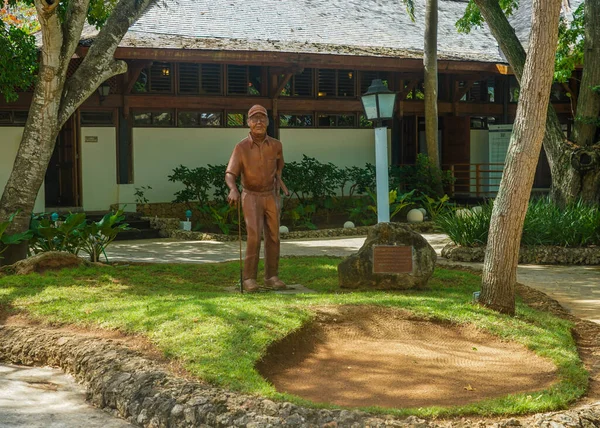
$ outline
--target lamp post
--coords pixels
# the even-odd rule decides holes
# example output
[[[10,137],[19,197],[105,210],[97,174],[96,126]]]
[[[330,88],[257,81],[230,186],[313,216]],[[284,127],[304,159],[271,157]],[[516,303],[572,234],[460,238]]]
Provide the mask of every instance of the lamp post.
[[[383,121],[392,119],[394,111],[396,94],[388,89],[383,83],[381,79],[374,79],[367,91],[361,98],[367,119],[374,122],[375,132],[376,168],[376,181],[377,209],[378,223],[390,222],[389,207],[388,155],[387,144],[387,126],[383,126]]]

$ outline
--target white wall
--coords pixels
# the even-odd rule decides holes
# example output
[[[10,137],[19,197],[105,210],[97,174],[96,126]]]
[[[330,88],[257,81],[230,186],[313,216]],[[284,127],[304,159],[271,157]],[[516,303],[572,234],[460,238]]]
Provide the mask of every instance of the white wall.
[[[7,180],[11,173],[22,135],[24,127],[0,127],[0,188],[3,193]],[[43,182],[37,196],[34,207],[34,213],[43,212],[45,209],[45,198],[44,185]]]
[[[109,209],[111,204],[118,202],[117,180],[116,127],[81,127],[81,154],[82,194],[83,210],[88,211],[104,211]],[[91,139],[98,142],[86,142],[86,137],[92,137]]]
[[[470,163],[475,164],[480,163],[485,164],[489,163],[489,149],[488,138],[489,130],[470,130]],[[482,181],[485,185],[481,187],[482,191],[486,192],[489,190],[488,181],[489,183],[488,173],[482,173]],[[470,191],[475,194],[476,191],[475,181],[476,175],[474,169],[471,173],[471,182]],[[483,169],[489,169],[489,166],[485,166]]]
[[[192,168],[209,164],[226,164],[236,144],[248,135],[248,128],[227,129],[133,128],[134,185],[118,185],[118,203],[123,204],[135,204],[134,192],[136,187],[149,186],[153,189],[145,191],[145,197],[151,202],[169,202],[173,200],[175,191],[182,190],[182,186],[168,181],[168,177],[176,166],[183,165]],[[301,161],[303,153],[324,163],[331,162],[338,166],[363,166],[368,162],[375,165],[374,131],[370,129],[281,129],[280,134],[286,162]],[[391,132],[388,130],[388,159],[390,159],[390,148]]]
[[[119,196],[120,202],[125,203],[127,198],[132,198],[134,189],[143,186],[151,186],[151,190],[146,191],[145,196],[150,202],[171,202],[174,198],[174,192],[183,189],[182,185],[168,181],[168,175],[172,174],[174,168],[180,165],[184,165],[191,169],[209,164],[227,164],[235,145],[248,134],[248,130],[244,128],[226,129],[164,128],[133,128],[133,163],[134,185],[126,187],[120,186],[123,197]]]
[[[284,155],[286,162],[301,161],[303,153],[323,163],[331,162],[339,167],[350,166],[358,166],[363,167],[367,163],[375,164],[374,129],[280,129],[280,135],[284,150]],[[391,157],[390,152],[391,131],[388,130],[388,163]]]

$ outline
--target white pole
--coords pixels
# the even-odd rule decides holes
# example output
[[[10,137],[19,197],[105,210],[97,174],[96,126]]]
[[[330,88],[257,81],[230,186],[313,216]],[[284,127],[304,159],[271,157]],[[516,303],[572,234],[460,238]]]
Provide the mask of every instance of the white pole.
[[[377,207],[378,223],[390,222],[389,205],[389,192],[388,169],[388,159],[387,136],[387,127],[375,127],[375,134],[376,168],[376,179]]]

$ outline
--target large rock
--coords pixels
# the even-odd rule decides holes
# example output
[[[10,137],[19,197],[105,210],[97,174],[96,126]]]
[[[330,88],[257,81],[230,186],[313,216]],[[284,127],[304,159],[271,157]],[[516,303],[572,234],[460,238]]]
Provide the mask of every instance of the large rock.
[[[425,287],[435,268],[436,256],[435,251],[423,237],[406,226],[396,223],[381,223],[372,227],[369,231],[366,241],[358,252],[348,257],[338,265],[339,284],[342,288],[383,289],[408,289]],[[413,255],[413,268],[411,273],[373,273],[373,266],[374,260],[372,247],[376,245],[412,246],[414,250]]]
[[[41,253],[17,262],[11,265],[4,266],[0,271],[10,274],[25,275],[36,272],[38,273],[42,273],[48,270],[59,270],[65,268],[72,268],[77,267],[83,264],[88,264],[90,263],[70,253],[54,251],[50,251]]]

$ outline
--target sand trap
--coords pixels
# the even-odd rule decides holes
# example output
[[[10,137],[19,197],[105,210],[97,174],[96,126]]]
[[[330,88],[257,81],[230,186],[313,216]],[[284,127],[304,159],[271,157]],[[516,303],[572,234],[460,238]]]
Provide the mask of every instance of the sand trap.
[[[556,366],[517,344],[503,341],[472,326],[458,326],[419,320],[400,310],[375,307],[344,306],[320,308],[313,324],[289,336],[269,349],[267,356],[257,366],[259,372],[281,392],[288,392],[313,401],[354,407],[377,406],[390,408],[462,405],[512,393],[537,391],[549,387],[555,380]]]

